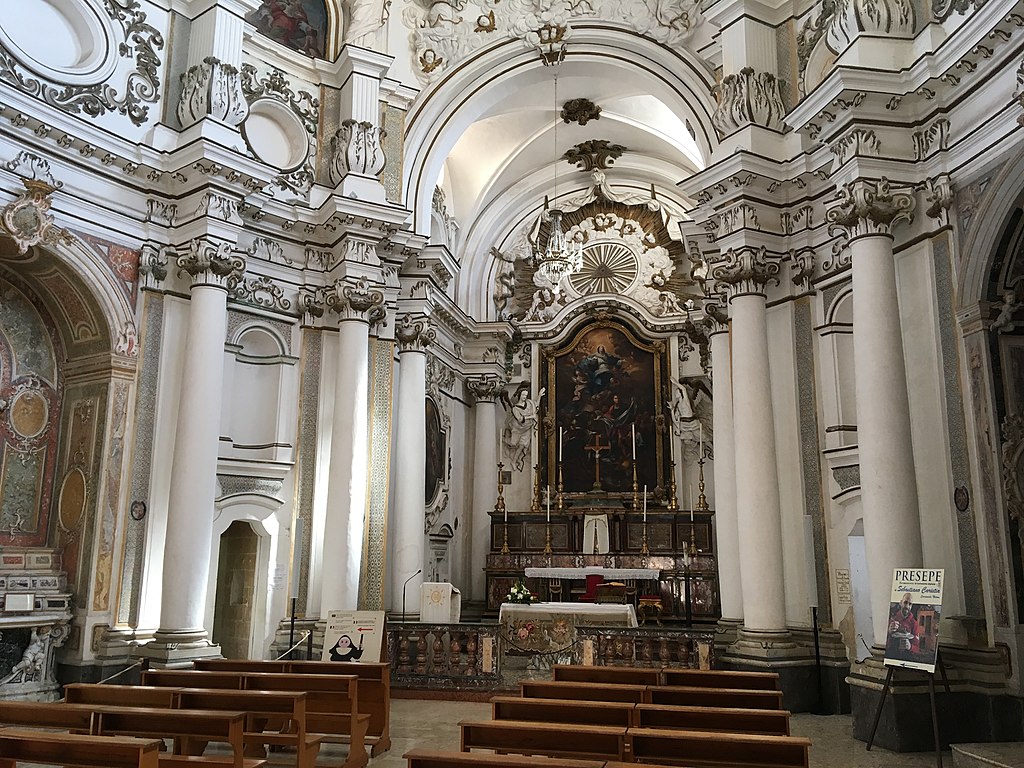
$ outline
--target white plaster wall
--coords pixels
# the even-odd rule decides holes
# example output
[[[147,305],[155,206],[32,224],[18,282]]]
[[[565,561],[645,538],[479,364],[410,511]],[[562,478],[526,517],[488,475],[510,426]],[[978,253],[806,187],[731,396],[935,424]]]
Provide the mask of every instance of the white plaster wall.
[[[796,376],[796,362],[793,305],[787,302],[768,309],[768,337],[771,353],[769,357],[779,485],[783,551],[783,573],[785,584],[786,621],[790,626],[810,626],[810,597],[807,584],[805,563],[803,479],[799,425],[799,406]]]
[[[956,540],[948,429],[944,397],[944,380],[938,324],[932,247],[926,240],[897,254],[897,276],[911,415],[911,424],[918,491],[925,566],[945,568],[946,575],[943,599],[943,616],[961,614],[964,609],[962,580]]]

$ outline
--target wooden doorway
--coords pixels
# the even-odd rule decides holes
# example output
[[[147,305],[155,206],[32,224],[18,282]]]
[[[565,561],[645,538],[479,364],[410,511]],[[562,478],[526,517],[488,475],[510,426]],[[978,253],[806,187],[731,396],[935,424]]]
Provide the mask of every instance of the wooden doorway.
[[[248,522],[234,521],[220,538],[219,555],[213,628],[213,641],[221,646],[221,652],[226,659],[249,659],[254,608],[259,537]]]

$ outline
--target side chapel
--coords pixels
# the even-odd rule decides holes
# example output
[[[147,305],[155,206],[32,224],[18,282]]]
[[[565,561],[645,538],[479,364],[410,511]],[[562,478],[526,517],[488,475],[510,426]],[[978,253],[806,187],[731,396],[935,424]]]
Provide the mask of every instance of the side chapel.
[[[816,673],[830,711],[853,711],[855,734],[864,739],[879,695],[894,568],[944,569],[939,641],[957,706],[975,712],[951,739],[1024,739],[1024,4],[1019,0],[619,0],[18,0],[0,16],[0,697],[51,696],[67,681],[98,679],[138,659],[173,667],[211,656],[266,658],[287,648],[291,615],[320,644],[329,610],[385,610],[398,626],[418,618],[421,584],[448,581],[462,592],[464,619],[493,623],[508,592],[520,581],[546,601],[632,604],[647,624],[714,629],[716,665],[779,671],[791,709],[812,709]],[[885,746],[927,749],[927,740],[901,719]],[[894,691],[893,712],[916,712],[923,694],[911,685]]]

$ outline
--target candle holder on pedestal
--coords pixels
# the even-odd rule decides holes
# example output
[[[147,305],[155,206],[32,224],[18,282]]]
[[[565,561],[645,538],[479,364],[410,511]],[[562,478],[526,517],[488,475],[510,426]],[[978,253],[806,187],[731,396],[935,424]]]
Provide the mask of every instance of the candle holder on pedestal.
[[[531,506],[531,513],[535,514],[539,514],[541,511],[540,486],[540,467],[537,463],[534,467],[534,490]]]
[[[642,545],[640,551],[641,555],[647,556],[650,553],[648,545],[647,527],[647,523],[646,518],[642,524]]]
[[[670,465],[669,488],[669,496],[667,506],[667,512],[678,512],[679,508],[677,494],[677,489],[675,475],[675,462],[671,460]]]
[[[544,550],[544,555],[551,555],[553,550],[551,543],[552,542],[550,521],[548,521],[546,525],[546,540]]]
[[[504,521],[503,526],[503,542],[501,554],[509,554],[510,552],[508,545],[508,533],[507,510],[503,496],[503,490],[502,475],[503,463],[499,462],[497,465],[498,471],[497,496],[494,512],[501,515]]]
[[[698,481],[699,493],[696,505],[694,510],[705,512],[710,511],[705,493],[705,484],[703,468],[705,462],[702,454],[698,460],[699,472],[699,476]]]
[[[564,489],[562,463],[560,459],[557,466],[557,486],[556,507],[559,514],[564,513]]]
[[[634,512],[638,512],[640,508],[639,489],[635,455],[632,461],[632,508]]]

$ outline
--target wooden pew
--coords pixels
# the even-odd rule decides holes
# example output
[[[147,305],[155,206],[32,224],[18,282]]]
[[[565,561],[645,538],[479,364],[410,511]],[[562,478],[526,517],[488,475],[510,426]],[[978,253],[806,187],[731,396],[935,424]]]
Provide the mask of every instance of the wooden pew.
[[[702,706],[782,710],[782,691],[749,690],[703,687],[675,686],[648,687],[649,699],[645,703],[681,706]]]
[[[637,704],[632,711],[632,727],[667,729],[700,730],[790,736],[790,712],[782,710],[710,707],[698,706],[676,706],[652,704]]]
[[[0,730],[0,768],[12,768],[19,763],[29,763],[72,766],[81,766],[85,768],[159,768],[160,740],[59,733],[28,729],[6,728]]]
[[[330,662],[306,660],[277,660],[271,661],[219,659],[196,660],[194,667],[198,670],[251,672],[272,671],[303,674],[355,675],[359,678],[358,695],[358,712],[370,716],[367,738],[372,745],[371,756],[377,756],[390,748],[390,664],[370,662]]]
[[[152,686],[135,686],[89,683],[73,683],[65,686],[64,691],[66,703],[99,704],[118,706],[171,708],[174,702],[174,691],[168,688]]]
[[[627,735],[629,753],[634,761],[680,765],[696,768],[700,766],[721,766],[731,768],[808,768],[810,740],[799,737],[675,730],[630,728]]]
[[[503,755],[488,753],[449,752],[432,750],[414,749],[402,756],[408,761],[408,768],[603,768],[606,762],[563,758],[550,758],[533,756],[527,757],[516,755]]]
[[[630,702],[605,702],[553,699],[508,697],[498,696],[491,699],[493,720],[511,720],[571,724],[628,727],[633,724],[632,719],[633,710],[636,705]]]
[[[781,689],[778,673],[725,670],[703,670],[679,668],[663,668],[661,685],[703,687],[777,691]]]
[[[552,665],[553,680],[560,681],[589,682],[612,684],[647,685],[658,685],[662,683],[661,669],[651,668],[575,665]]]
[[[502,753],[509,753],[585,759],[627,759],[626,728],[605,726],[575,725],[567,729],[565,724],[491,720],[493,721],[460,721],[461,737],[461,751],[468,752],[474,749],[487,749]]]
[[[345,765],[351,768],[359,768],[367,763],[369,758],[364,744],[371,716],[358,712],[359,678],[354,675],[316,675],[270,672],[241,672],[194,670],[152,670],[142,673],[142,682],[149,685],[220,689],[271,691],[295,691],[306,693],[306,728],[308,733],[316,733],[322,736],[345,737],[349,745],[349,755]]]
[[[648,703],[648,686],[640,685],[624,685],[583,682],[535,680],[521,682],[520,689],[521,696],[525,698],[540,698],[573,699],[584,701],[613,701],[635,703]]]

